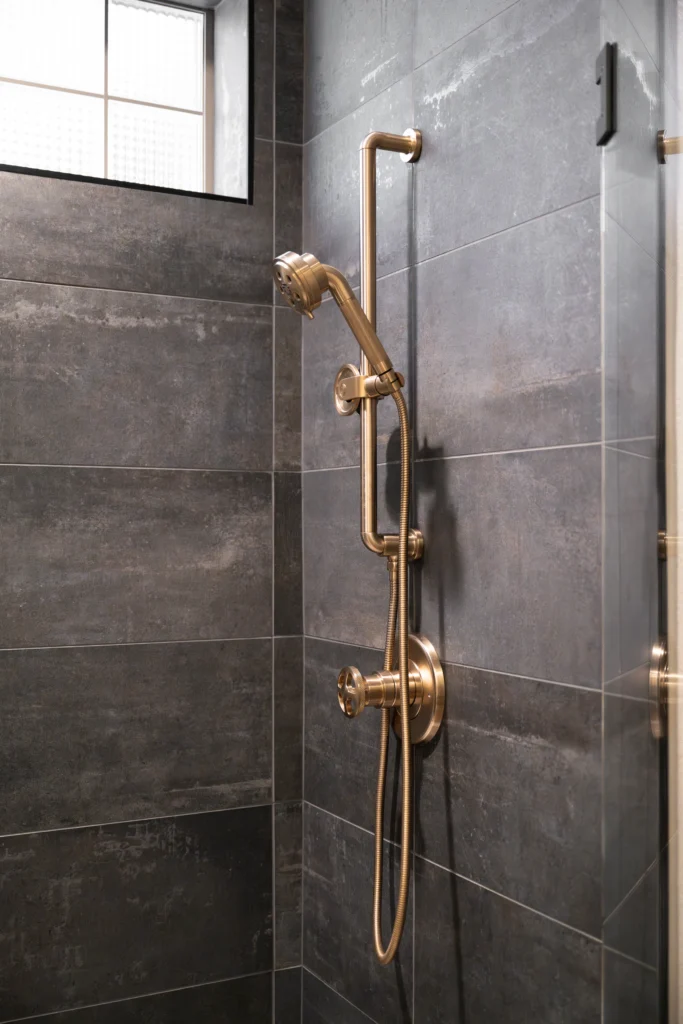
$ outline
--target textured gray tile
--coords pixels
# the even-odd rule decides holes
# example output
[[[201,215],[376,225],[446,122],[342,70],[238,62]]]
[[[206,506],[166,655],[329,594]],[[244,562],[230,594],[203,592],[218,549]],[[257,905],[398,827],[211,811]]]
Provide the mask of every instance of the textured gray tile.
[[[0,653],[0,691],[4,714],[4,740],[0,757],[0,832],[7,833],[193,811],[210,810],[270,801],[271,781],[271,642],[260,641],[50,649]]]
[[[305,634],[382,648],[384,643],[388,594],[388,580],[385,561],[363,547],[359,532],[359,470],[351,469],[304,473],[304,498]],[[384,532],[395,532],[397,528],[398,504],[398,466],[381,467],[378,475],[379,529]]]
[[[301,521],[302,517],[301,476],[295,473],[275,473],[274,478],[274,501],[275,505],[274,524],[274,634],[279,635],[296,635],[302,632],[303,599],[302,594],[302,550]]]
[[[417,578],[416,615],[419,631],[430,636],[443,660],[527,676],[599,687],[601,676],[601,455],[599,446],[591,446],[444,460],[416,464],[417,524],[425,532],[425,558]]]
[[[16,467],[0,469],[0,499],[4,511],[0,532],[0,546],[6,553],[0,596],[1,647],[16,647],[263,636],[271,632],[271,482],[269,474],[216,473]]]
[[[254,69],[253,110],[254,133],[257,138],[272,139],[274,134],[274,113],[273,100],[275,69],[274,58],[275,0],[254,0]]]
[[[457,1024],[503,1020],[508,1024],[526,1024],[533,1019],[546,1024],[600,1024],[600,944],[586,938],[497,895],[417,858],[415,880],[416,942],[415,951],[415,1024]]]
[[[301,146],[282,142],[275,145],[275,206],[274,255],[278,255],[286,251],[301,252],[302,236],[302,173],[303,151]],[[277,291],[277,296],[280,302],[285,303]]]
[[[310,139],[392,85],[412,69],[412,27],[413,3],[409,0],[394,0],[389,4],[378,4],[370,0],[307,0],[305,7],[305,51],[306,85],[304,104],[305,139]]]
[[[658,629],[657,481],[655,460],[606,448],[604,467],[604,587],[603,591],[604,641],[604,675],[606,681],[616,680],[648,663]]]
[[[606,39],[617,44],[616,97],[617,131],[604,150],[604,186],[605,210],[655,259],[661,259],[659,231],[659,191],[662,180],[662,171],[657,161],[656,146],[657,131],[663,125],[663,115],[659,74],[651,57],[623,9],[629,2],[632,7],[650,5],[654,11],[655,0],[624,0],[624,6],[615,0],[607,0],[603,6],[604,18],[603,33]]]
[[[659,34],[660,26],[660,7],[665,8],[668,2],[660,0],[619,0],[620,3],[655,63],[659,66],[660,60]],[[608,6],[616,1],[609,0]]]
[[[367,1024],[371,1019],[305,969],[304,969],[303,984],[303,1024]]]
[[[414,66],[419,66],[500,13],[517,0],[420,0],[415,7],[415,21]]]
[[[599,8],[592,0],[569,0],[550,4],[545,0],[522,0],[415,72],[415,120],[425,135],[421,160],[415,165],[417,250],[420,261],[599,192],[599,153],[595,145],[596,89],[594,82],[594,57],[599,47]]]
[[[271,884],[271,809],[267,807],[8,837],[2,840],[0,879],[4,896],[3,927],[0,937],[0,979],[5,1019],[111,1000],[267,970],[272,959]]]
[[[600,242],[599,203],[591,200],[423,264],[417,268],[417,436],[421,445],[441,450],[447,455],[586,442],[601,439]]]
[[[372,933],[372,879],[374,848],[372,835],[309,805],[305,805],[304,822],[304,964],[334,990],[382,1024],[403,1024],[409,1021],[412,996],[412,953],[410,940],[403,942],[396,960],[389,969],[378,965],[374,951]],[[390,921],[390,912],[394,913],[398,870],[397,847],[385,843],[385,893],[383,923],[386,942]],[[405,935],[412,935],[412,912],[409,904]]]
[[[604,238],[604,326],[605,436],[606,440],[651,437],[655,436],[657,427],[657,373],[661,272],[655,261],[611,218],[606,217]]]
[[[604,1009],[603,1018],[604,1024],[654,1024],[659,1018],[659,980],[655,971],[650,968],[637,964],[606,949],[604,961]]]
[[[354,286],[359,281],[359,148],[364,136],[379,125],[383,131],[400,133],[413,126],[412,79],[408,76],[304,146],[303,228],[304,248],[313,253],[323,262],[334,265],[344,273]],[[407,267],[411,261],[412,244],[411,237],[413,165],[404,164],[396,153],[380,152],[377,156],[377,266],[379,276]]]
[[[274,805],[274,839],[275,917],[275,965],[277,969],[295,966],[301,964],[302,918],[302,806],[300,802],[290,803],[279,803]]]
[[[289,800],[300,800],[302,796],[303,686],[304,665],[302,637],[279,637],[274,640],[273,686],[275,731],[273,739],[274,773],[274,799],[278,801]]]
[[[651,732],[649,702],[608,695],[604,702],[604,913],[607,918],[654,863],[659,843],[659,747]]]
[[[276,0],[275,102],[275,133],[278,140],[297,143],[301,143],[303,139],[304,67],[304,0]]]
[[[302,969],[298,967],[275,972],[274,983],[274,996],[275,1008],[273,1024],[302,1024]]]
[[[0,172],[0,278],[43,281],[106,288],[270,304],[272,295],[270,267],[273,237],[273,189],[272,144],[255,143],[254,206],[21,174]]]
[[[305,648],[306,671],[305,722],[305,800],[368,830],[375,831],[375,800],[381,716],[378,710],[369,707],[356,719],[347,719],[338,707],[336,682],[341,667],[354,664],[365,674],[383,668],[382,652],[307,638]],[[390,738],[385,805],[385,836],[400,842],[401,799],[400,745],[392,730]]]
[[[304,467],[311,469],[359,465],[360,416],[339,417],[334,407],[334,380],[340,367],[347,362],[359,366],[359,348],[336,304],[327,300],[316,312],[313,322],[305,321],[303,329],[304,368]],[[395,366],[407,378],[404,393],[410,409],[413,383],[414,330],[415,288],[413,272],[405,271],[380,280],[377,289],[377,330]],[[387,398],[379,401],[377,413],[378,458],[379,462],[398,458],[398,420],[394,399]]]
[[[660,864],[658,859],[605,921],[603,929],[603,940],[605,945],[630,958],[656,968],[658,958],[660,877],[666,870],[666,864],[660,874]]]
[[[432,743],[416,748],[416,847],[426,857],[515,900],[596,937],[601,935],[601,745],[602,739],[601,694],[446,665],[446,721]]]
[[[271,1018],[271,974],[267,972],[225,982],[215,983],[98,1006],[51,1015],[46,1019],[53,1024],[187,1024],[187,1020],[201,1020],[203,1024],[262,1024]],[[288,1021],[286,1017],[275,1024],[299,1024],[299,1019]]]
[[[278,308],[274,310],[275,324],[274,349],[274,426],[273,451],[274,469],[279,470],[296,471],[301,468],[302,418],[301,318],[291,310]]]
[[[19,282],[0,281],[0,362],[5,369],[0,384],[0,399],[4,412],[0,429],[0,462],[153,466],[266,470],[271,468],[271,423],[267,411],[272,390],[271,313],[266,307]]]

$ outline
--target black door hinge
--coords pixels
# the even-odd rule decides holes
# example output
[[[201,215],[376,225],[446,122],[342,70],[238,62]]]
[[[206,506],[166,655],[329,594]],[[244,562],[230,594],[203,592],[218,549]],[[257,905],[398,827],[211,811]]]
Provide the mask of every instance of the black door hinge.
[[[616,92],[615,88],[616,54],[617,47],[615,43],[606,43],[598,56],[596,64],[596,82],[600,87],[600,93],[601,111],[596,123],[596,141],[598,146],[605,146],[616,132]]]

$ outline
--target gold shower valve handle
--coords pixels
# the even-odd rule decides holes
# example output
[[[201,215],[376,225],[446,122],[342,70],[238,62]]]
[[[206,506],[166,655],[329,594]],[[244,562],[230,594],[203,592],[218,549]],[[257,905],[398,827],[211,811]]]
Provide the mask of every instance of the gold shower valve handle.
[[[444,682],[441,667],[433,647],[426,638],[412,634],[409,638],[409,696],[412,743],[418,743],[431,739],[436,732],[442,719],[444,703]],[[345,666],[339,674],[337,683],[339,704],[343,713],[350,718],[356,717],[367,707],[388,709],[400,707],[400,678],[398,670],[390,671],[381,670],[364,676],[357,667]]]

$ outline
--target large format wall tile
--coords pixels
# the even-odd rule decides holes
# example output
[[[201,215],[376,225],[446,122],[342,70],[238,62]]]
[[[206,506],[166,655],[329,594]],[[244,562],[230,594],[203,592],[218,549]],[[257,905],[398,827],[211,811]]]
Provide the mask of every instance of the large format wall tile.
[[[385,560],[364,548],[359,533],[359,470],[351,469],[304,473],[304,560],[305,634],[381,648],[384,643],[388,594],[388,580]],[[382,532],[396,532],[398,509],[398,466],[380,467],[378,483],[379,506],[378,527]],[[390,494],[390,509],[386,508],[386,491]]]
[[[306,469],[326,468],[359,465],[360,418],[356,415],[342,417],[337,414],[334,403],[334,381],[339,368],[347,362],[359,366],[359,350],[355,339],[334,301],[325,301],[316,313],[314,321],[304,323],[303,338],[304,360],[304,465]],[[407,270],[379,280],[377,290],[377,333],[382,340],[396,369],[406,376],[405,396],[410,408],[414,382],[415,333],[411,326],[414,320],[415,294],[414,275]],[[378,402],[377,415],[378,462],[399,458],[397,410],[393,399],[386,398]]]
[[[380,127],[384,131],[400,133],[413,126],[412,79],[405,78],[306,145],[304,149],[303,230],[304,248],[313,253],[323,262],[334,265],[355,285],[359,276],[359,147],[367,133]],[[377,266],[379,276],[404,268],[411,263],[411,199],[413,183],[413,165],[405,165],[395,153],[379,152],[377,156]]]
[[[274,964],[277,969],[299,965],[301,961],[302,921],[302,806],[300,802],[275,804],[274,809],[274,872],[275,894],[275,943]]]
[[[604,958],[604,1024],[647,1024],[657,1021],[659,1013],[659,984],[657,975],[654,970],[622,957],[607,949]]]
[[[302,969],[298,967],[284,970],[276,971],[274,977],[274,1009],[273,1024],[302,1024]]]
[[[303,155],[301,146],[283,143],[277,143],[275,147],[275,192],[274,255],[278,255],[285,251],[301,252],[302,222],[301,198],[302,194],[302,165]],[[276,291],[276,296],[282,304],[284,299]]]
[[[185,1024],[192,1019],[205,1024],[262,1024],[271,1018],[271,973],[261,973],[220,983],[207,984],[175,991],[51,1015],[43,1020],[50,1024]],[[275,1024],[300,1024],[298,1021],[284,1019]]]
[[[666,858],[660,863],[659,857],[651,867],[604,922],[603,931],[603,941],[605,946],[622,954],[626,957],[656,968],[659,954],[660,903],[659,896],[661,883],[666,872]]]
[[[417,612],[419,631],[429,635],[444,660],[526,676],[599,687],[601,678],[601,589],[600,570],[601,456],[599,445],[417,463],[418,524],[425,534],[425,563],[418,576]]]
[[[604,251],[603,263],[605,280],[604,324],[605,436],[607,440],[654,437],[657,429],[658,322],[657,317],[660,270],[656,262],[609,215],[605,220]]]
[[[4,903],[0,950],[0,982],[3,1018],[9,1019],[247,974],[270,968],[272,955],[271,904],[271,810],[265,807],[134,823],[8,837],[2,840],[0,879]]]
[[[1,647],[23,647],[155,640],[227,638],[270,635],[271,627],[271,478],[267,474],[7,467],[0,470],[0,497],[4,512],[0,532],[0,546],[7,554],[0,593]]]
[[[326,985],[308,971],[304,969],[303,984],[303,1024],[367,1024],[371,1019]]]
[[[276,308],[274,312],[274,359],[273,462],[275,470],[296,471],[301,470],[302,428],[302,401],[301,318],[291,310]]]
[[[469,0],[420,0],[415,6],[415,18],[414,63],[416,67],[422,64],[500,13],[517,0],[477,0],[476,4]]]
[[[254,206],[15,173],[0,172],[0,278],[6,278],[270,304],[272,297],[270,266],[273,237],[273,190],[272,143],[255,143]]]
[[[6,281],[0,283],[0,360],[5,369],[0,386],[0,400],[4,411],[0,428],[0,462],[87,465],[111,465],[270,470],[272,459],[272,425],[269,402],[272,391],[271,312],[267,307]]]
[[[653,864],[657,856],[659,841],[659,747],[650,730],[650,701],[636,700],[609,694],[604,699],[604,913],[608,917]]]
[[[254,0],[253,11],[254,42],[253,111],[254,134],[258,139],[273,139],[274,129],[274,73],[275,0]]]
[[[548,1024],[600,1024],[600,944],[418,858],[415,871],[415,1005],[414,1024],[446,1024],[505,1020],[506,1024],[526,1024],[534,1020]]]
[[[273,739],[274,777],[274,800],[279,801],[301,800],[302,795],[302,753],[303,735],[302,728],[303,716],[304,670],[303,637],[276,637],[274,641],[273,684],[274,718],[276,724]]]
[[[273,628],[276,636],[296,635],[302,632],[303,601],[302,586],[302,513],[301,474],[291,473],[274,473],[274,617]]]
[[[654,459],[606,448],[604,462],[604,585],[603,589],[605,646],[604,655],[604,680],[608,682],[632,673],[650,661],[652,646],[657,636],[658,619],[657,498],[657,467]]]
[[[371,834],[307,804],[304,815],[304,964],[336,991],[381,1024],[408,1024],[412,995],[412,947],[410,942],[403,942],[396,960],[389,969],[380,966],[375,956],[372,935],[372,878],[374,858],[374,840]],[[398,847],[385,842],[385,881],[383,911],[383,925],[386,943],[391,925],[390,914],[394,913],[398,870]],[[410,904],[406,921],[406,937],[412,934],[412,914]]]
[[[271,641],[257,641],[47,649],[0,653],[0,698],[3,708],[4,735],[0,760],[0,833],[99,822],[269,802],[271,789]]]
[[[275,136],[277,140],[295,143],[303,142],[304,42],[304,0],[276,0],[275,101]]]
[[[388,4],[378,4],[372,0],[325,0],[316,3],[309,0],[306,5],[305,58],[306,73],[305,112],[305,137],[309,139],[382,92],[412,69],[412,30],[413,0],[393,0]]]
[[[427,858],[563,922],[599,937],[601,922],[601,694],[446,665],[446,720],[433,743],[416,748],[416,846]]]
[[[366,709],[359,718],[349,719],[342,714],[337,701],[337,678],[341,667],[355,664],[364,674],[382,669],[383,657],[379,651],[320,640],[306,638],[305,647],[306,654],[305,725],[305,776],[304,796],[307,801],[368,830],[374,831],[376,779],[380,733],[380,713],[373,708]],[[400,746],[392,731],[390,738],[385,807],[385,837],[400,840],[401,801]]]
[[[420,444],[448,455],[576,443],[601,440],[600,237],[598,202],[591,200],[423,264],[417,267],[417,405],[416,434]]]
[[[415,122],[424,132],[424,151],[416,167],[416,222],[418,259],[425,259],[598,193],[599,189],[599,154],[595,145],[596,89],[594,81],[595,56],[599,48],[599,8],[593,0],[565,0],[557,4],[544,0],[522,0],[415,72]]]

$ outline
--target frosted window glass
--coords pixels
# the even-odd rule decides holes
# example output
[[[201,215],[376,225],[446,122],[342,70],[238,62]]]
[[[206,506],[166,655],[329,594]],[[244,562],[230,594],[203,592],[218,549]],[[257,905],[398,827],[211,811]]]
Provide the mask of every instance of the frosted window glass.
[[[115,179],[193,191],[203,191],[203,119],[201,115],[168,110],[131,103],[110,101],[108,143],[109,162],[108,177]]]
[[[0,0],[0,76],[92,92],[102,93],[104,89],[104,0]]]
[[[204,17],[201,13],[165,7],[138,0],[111,0],[109,10],[109,95],[199,111],[203,108],[204,41]]]
[[[99,177],[103,177],[104,145],[104,103],[103,99],[64,92],[0,82],[0,163],[26,167]]]

